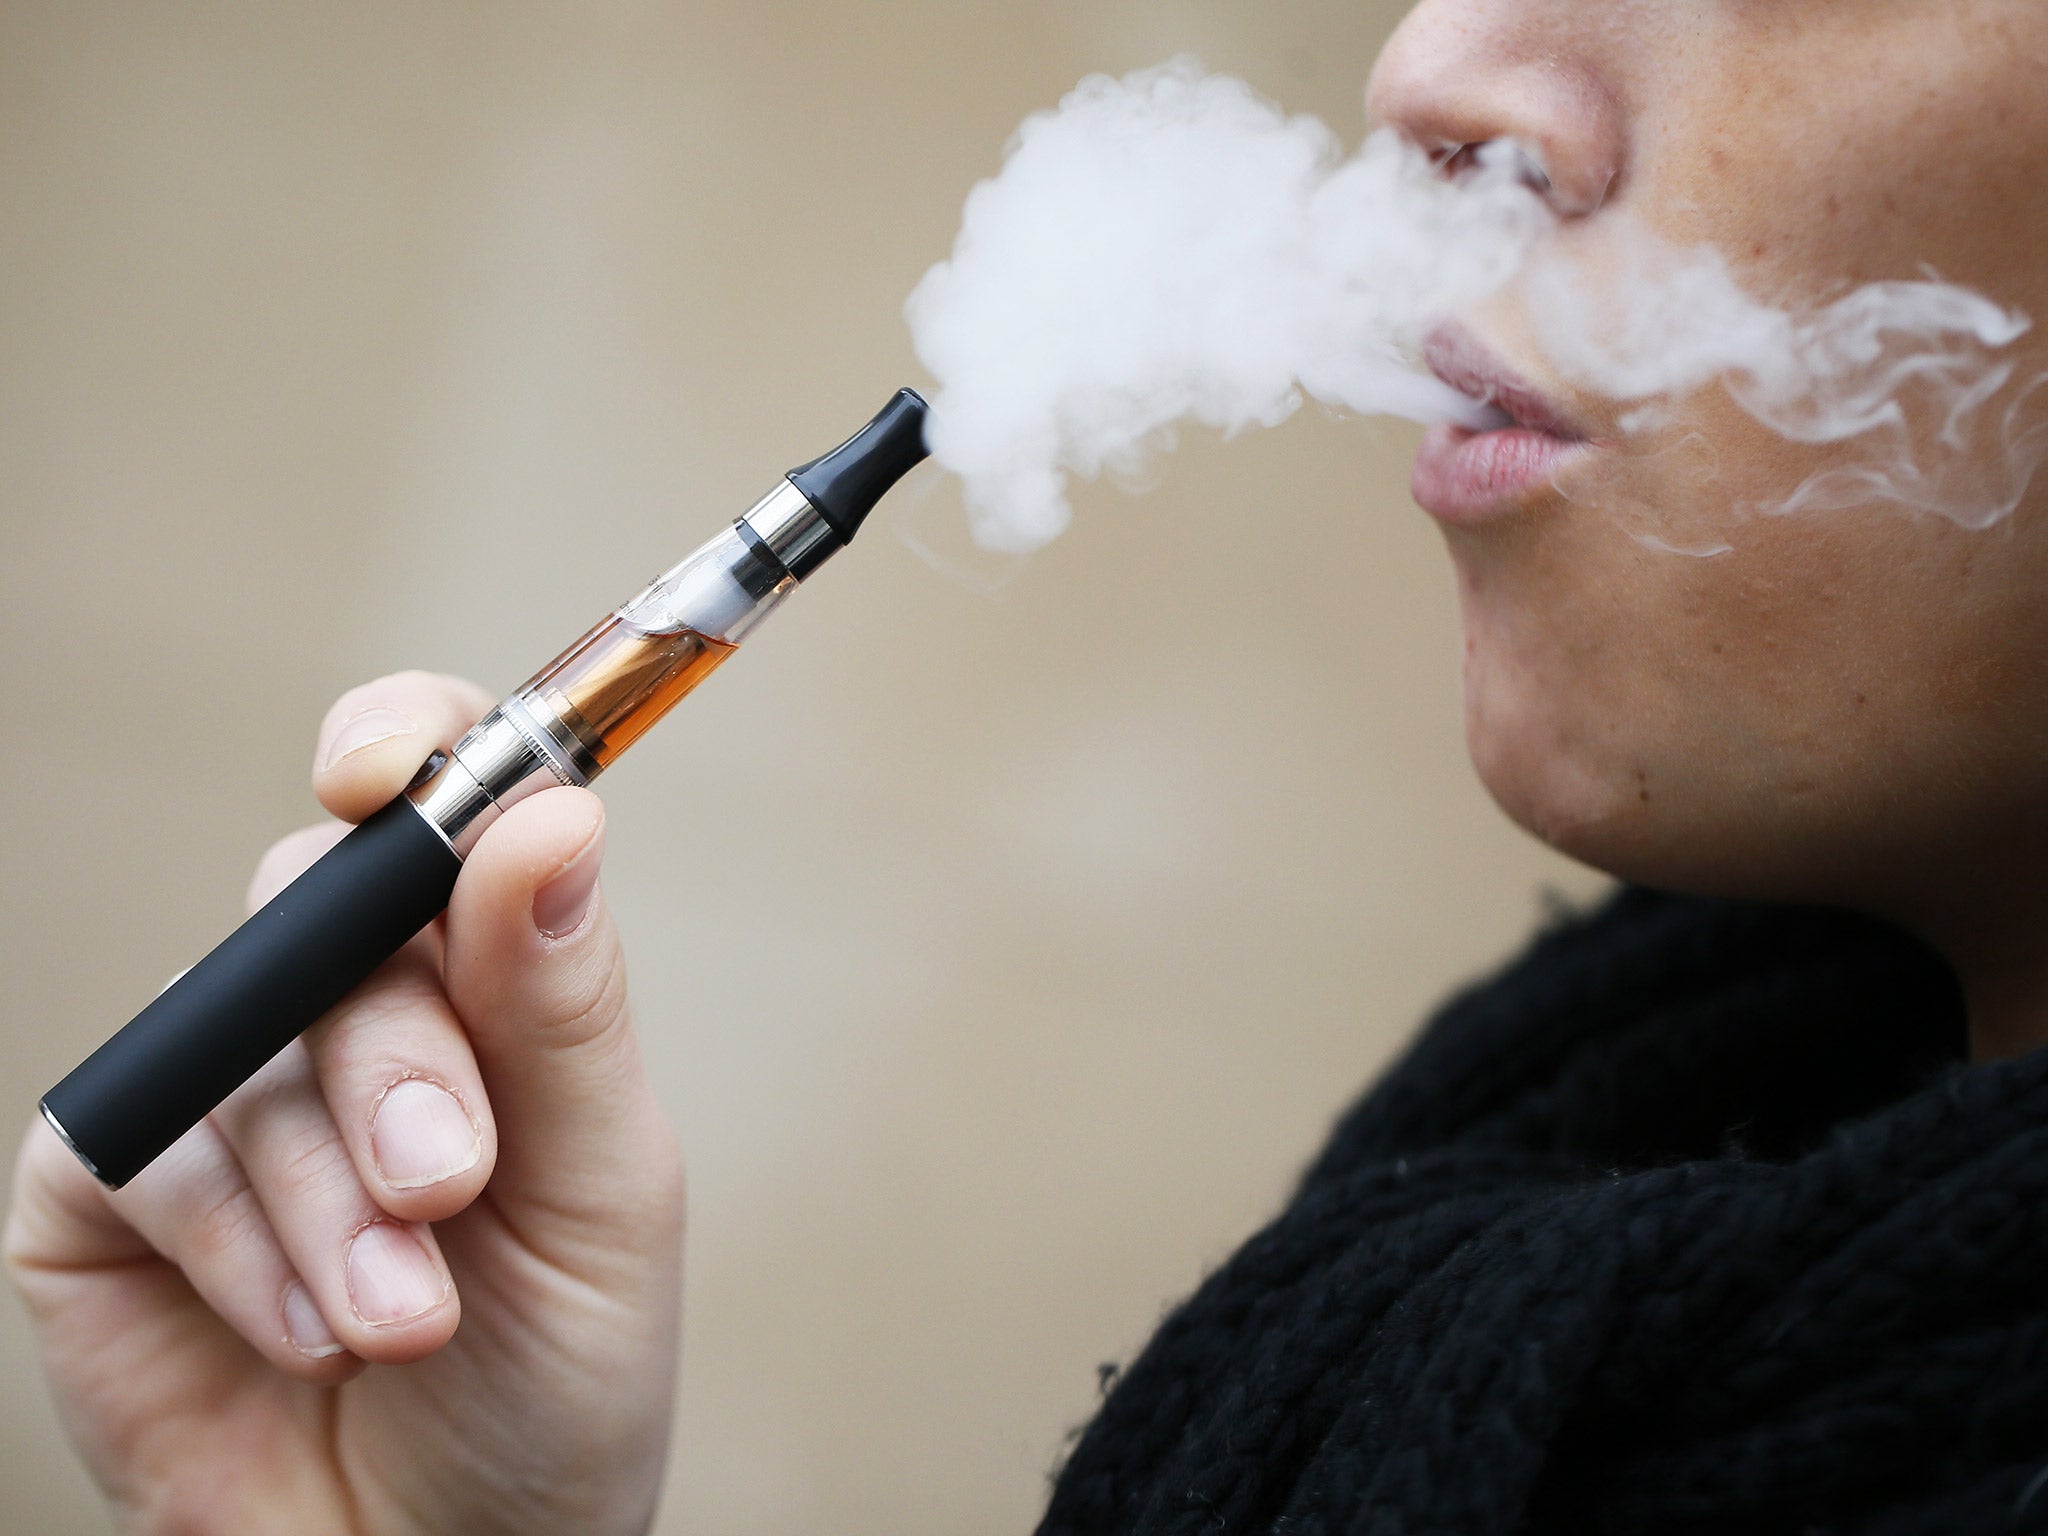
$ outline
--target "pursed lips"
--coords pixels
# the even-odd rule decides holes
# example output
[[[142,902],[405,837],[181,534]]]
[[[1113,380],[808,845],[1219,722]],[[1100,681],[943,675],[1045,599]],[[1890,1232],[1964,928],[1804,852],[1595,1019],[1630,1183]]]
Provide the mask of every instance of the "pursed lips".
[[[1598,444],[1551,399],[1500,363],[1471,333],[1453,325],[1434,330],[1425,343],[1424,359],[1431,372],[1455,390],[1498,411],[1499,424],[1479,430],[1453,425],[1436,426],[1426,434],[1415,463],[1410,489],[1419,506],[1443,522],[1469,526],[1507,515],[1553,484],[1557,473],[1572,460],[1596,450]]]

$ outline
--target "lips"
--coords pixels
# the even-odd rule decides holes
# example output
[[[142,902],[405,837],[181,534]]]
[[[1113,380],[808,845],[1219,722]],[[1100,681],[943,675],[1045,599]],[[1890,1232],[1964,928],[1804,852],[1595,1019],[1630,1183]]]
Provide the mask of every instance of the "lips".
[[[1448,325],[1431,334],[1425,345],[1424,359],[1433,374],[1459,392],[1493,407],[1503,418],[1501,425],[1483,431],[1447,424],[1427,432],[1417,456],[1411,480],[1411,495],[1424,510],[1447,524],[1474,525],[1513,513],[1552,487],[1560,471],[1597,449],[1589,434],[1572,422],[1563,408],[1502,365],[1468,331]]]

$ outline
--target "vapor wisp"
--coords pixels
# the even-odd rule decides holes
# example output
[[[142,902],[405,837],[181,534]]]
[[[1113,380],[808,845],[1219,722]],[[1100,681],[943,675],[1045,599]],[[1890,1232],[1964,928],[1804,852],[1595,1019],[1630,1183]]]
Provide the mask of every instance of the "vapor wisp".
[[[1348,157],[1324,123],[1284,113],[1243,84],[1184,59],[1120,78],[1097,76],[1021,127],[998,175],[973,189],[951,257],[928,272],[905,306],[918,356],[936,382],[928,435],[935,460],[959,477],[977,541],[990,550],[1028,551],[1059,535],[1069,521],[1069,476],[1136,478],[1183,421],[1229,433],[1280,423],[1310,397],[1343,410],[1481,427],[1500,420],[1421,368],[1422,342],[1434,326],[1497,295],[1525,316],[1551,374],[1620,408],[1619,434],[1658,452],[1690,397],[1717,388],[1776,435],[1815,449],[1806,478],[1740,510],[1776,512],[1888,502],[1979,528],[2012,511],[2048,450],[2038,378],[2022,372],[2012,350],[2028,318],[1938,279],[1858,286],[1822,305],[1774,305],[1749,293],[1715,250],[1673,246],[1614,208],[1600,211],[1599,238],[1564,249],[1534,161],[1508,142],[1488,147],[1471,173],[1449,179],[1423,150],[1382,129]]]
[[[2048,450],[2048,420],[2039,409],[2044,377],[2024,370],[2013,346],[2033,328],[2028,317],[1961,286],[1929,279],[1868,283],[1820,305],[1776,307],[1746,293],[1720,252],[1672,245],[1623,214],[1610,217],[1597,261],[1537,250],[1517,278],[1517,298],[1547,364],[1565,379],[1636,409],[1621,413],[1624,435],[1648,443],[1680,417],[1675,404],[1717,385],[1749,416],[1788,442],[1811,447],[1821,464],[1799,482],[1729,510],[1764,515],[1885,505],[1936,515],[1968,528],[1987,528],[2015,511]]]

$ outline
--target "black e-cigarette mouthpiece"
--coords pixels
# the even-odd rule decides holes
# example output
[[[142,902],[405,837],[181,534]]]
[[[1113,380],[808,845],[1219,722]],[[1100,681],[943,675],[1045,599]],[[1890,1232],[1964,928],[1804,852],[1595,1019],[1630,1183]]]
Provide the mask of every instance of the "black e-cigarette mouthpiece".
[[[740,641],[812,571],[850,540],[879,498],[924,456],[925,401],[905,388],[848,443],[786,475],[753,508],[610,615],[484,717],[446,754],[437,754],[406,792],[366,820],[44,1096],[41,1111],[57,1133],[103,1183],[117,1189],[138,1173],[422,929],[446,906],[467,854],[489,825],[517,800],[555,785],[586,786],[648,728],[734,652]]]
[[[928,453],[924,435],[926,403],[916,392],[905,387],[857,434],[830,452],[788,473],[788,477],[833,529],[841,545],[850,541],[879,499]],[[807,572],[791,569],[800,579]]]

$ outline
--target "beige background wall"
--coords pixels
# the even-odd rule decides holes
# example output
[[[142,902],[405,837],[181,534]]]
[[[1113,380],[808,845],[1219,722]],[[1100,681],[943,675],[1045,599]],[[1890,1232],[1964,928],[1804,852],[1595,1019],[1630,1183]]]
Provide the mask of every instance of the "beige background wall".
[[[1136,68],[1186,49],[1356,136],[1366,68],[1399,9],[1388,3],[920,3],[127,5],[0,4],[0,644],[9,663],[0,830],[0,1038],[11,1127],[58,1074],[229,926],[257,851],[315,811],[304,781],[314,723],[344,685],[407,664],[464,671],[501,688],[917,375],[898,309],[1017,122],[1091,70]],[[1473,781],[1458,739],[1455,615],[1436,537],[1405,499],[1405,430],[1310,416],[1237,444],[1190,443],[1144,497],[1088,490],[1075,531],[996,592],[932,570],[905,546],[903,520],[942,537],[958,509],[932,475],[614,775],[609,888],[632,947],[644,1032],[692,1161],[695,1201],[685,1389],[664,1530],[773,1535],[1023,1530],[1102,1361],[1128,1356],[1164,1307],[1273,1208],[1329,1121],[1437,997],[1528,929],[1541,884],[1592,885],[1506,827]],[[98,1506],[61,1445],[13,1302],[0,1303],[0,1526],[29,1533],[100,1529]],[[773,986],[752,983],[764,934],[787,964]]]

